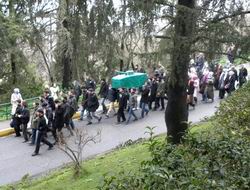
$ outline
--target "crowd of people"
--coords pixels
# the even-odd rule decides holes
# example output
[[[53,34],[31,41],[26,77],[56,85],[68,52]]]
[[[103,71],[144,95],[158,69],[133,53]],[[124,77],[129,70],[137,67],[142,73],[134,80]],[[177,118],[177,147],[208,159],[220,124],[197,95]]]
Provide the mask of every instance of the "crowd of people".
[[[226,96],[224,95],[230,96],[232,92],[238,88],[242,87],[243,84],[247,82],[248,72],[244,65],[241,65],[238,71],[235,66],[230,62],[229,62],[223,66],[219,64],[209,65],[205,62],[203,53],[196,58],[196,61],[191,62],[188,75],[189,77],[187,92],[187,105],[194,108],[197,103],[199,92],[202,96],[202,101],[206,102],[210,101],[214,102],[214,89],[219,91],[219,98],[222,99]]]
[[[62,131],[64,127],[69,130],[70,134],[74,135],[75,126],[73,117],[78,110],[80,111],[80,123],[87,115],[87,125],[91,125],[96,120],[99,124],[104,117],[107,119],[112,116],[116,117],[116,125],[124,123],[129,124],[133,116],[133,121],[144,118],[150,111],[165,110],[165,105],[167,98],[167,90],[166,85],[167,75],[161,66],[154,70],[154,75],[148,79],[142,87],[129,89],[122,88],[116,89],[104,79],[100,80],[100,85],[98,89],[94,80],[89,78],[82,84],[76,81],[72,82],[72,87],[67,94],[62,93],[57,85],[46,87],[38,102],[34,103],[32,111],[28,109],[27,102],[22,99],[19,89],[15,89],[11,97],[12,109],[12,118],[11,125],[14,129],[17,137],[21,136],[21,130],[25,142],[31,142],[28,144],[36,146],[32,156],[38,156],[41,142],[48,145],[48,149],[52,149],[63,135]],[[238,80],[240,88],[247,80],[247,70],[243,65],[238,74],[235,67],[228,65],[224,67],[217,65],[212,69],[201,59],[197,57],[197,60],[190,64],[189,72],[188,74],[189,78],[187,90],[187,110],[190,106],[194,108],[197,105],[199,92],[202,96],[202,101],[206,102],[210,100],[214,102],[214,88],[219,90],[219,98],[223,99],[226,93],[229,95],[235,90],[236,82]],[[50,131],[54,139],[53,143],[46,139]],[[27,128],[30,122],[31,131]],[[101,105],[100,111],[96,112]]]

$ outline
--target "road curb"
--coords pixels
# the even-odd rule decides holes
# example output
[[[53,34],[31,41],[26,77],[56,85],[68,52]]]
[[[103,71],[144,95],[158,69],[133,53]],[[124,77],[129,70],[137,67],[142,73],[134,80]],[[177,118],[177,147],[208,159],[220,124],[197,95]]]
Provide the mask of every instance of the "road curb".
[[[8,128],[0,130],[0,137],[1,137],[7,136],[14,133],[14,129],[12,128]]]
[[[9,128],[4,129],[0,130],[0,137],[3,137],[8,136],[14,133],[15,133],[14,128],[9,127]],[[76,112],[78,113],[74,114],[73,119],[79,119],[80,117],[80,112]]]

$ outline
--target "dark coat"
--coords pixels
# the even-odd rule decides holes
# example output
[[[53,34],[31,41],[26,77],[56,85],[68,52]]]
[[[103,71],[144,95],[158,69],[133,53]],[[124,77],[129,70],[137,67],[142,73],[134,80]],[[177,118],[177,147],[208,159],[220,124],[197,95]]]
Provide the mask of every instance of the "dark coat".
[[[47,128],[46,120],[45,120],[44,116],[43,116],[38,119],[38,123],[37,127],[38,125],[37,129],[41,132],[46,132]]]
[[[15,128],[13,127],[17,126],[21,124],[21,118],[17,117],[17,115],[21,115],[22,113],[22,109],[21,105],[18,105],[15,112],[13,119],[10,125],[11,125],[11,127]]]
[[[115,102],[115,100],[117,100],[118,93],[116,89],[112,88],[110,90],[109,88],[108,95],[108,100],[111,102]]]
[[[239,74],[239,82],[242,83],[246,82],[246,78],[248,74],[248,72],[246,68],[241,68]]]
[[[69,122],[73,115],[72,114],[72,109],[68,103],[64,103],[63,105],[62,103],[62,107],[64,111],[63,114],[64,112],[64,122],[67,123]]]
[[[60,129],[63,128],[64,124],[64,109],[62,105],[60,105],[56,108],[55,113],[54,124],[56,128]]]
[[[141,103],[146,103],[147,104],[149,100],[149,95],[150,91],[149,88],[145,87],[142,92],[141,97],[141,101],[140,99]]]
[[[236,78],[235,80],[235,75],[230,76],[232,77],[229,76],[226,78],[225,83],[225,88],[228,93],[232,93],[230,92],[235,91],[235,82]]]
[[[157,82],[153,82],[151,85],[151,89],[150,87],[151,92],[151,96],[156,96],[158,85],[158,83]]]
[[[99,105],[98,99],[95,93],[91,94],[88,95],[87,104],[87,110],[90,112],[94,112],[98,109]]]
[[[108,94],[109,88],[108,84],[105,82],[104,81],[101,85],[100,90],[98,94],[99,96],[100,94],[101,98],[107,98]]]
[[[119,100],[119,108],[121,109],[125,109],[127,105],[127,100],[128,100],[126,95],[127,94],[123,93],[121,95],[120,93]]]
[[[28,109],[29,108],[23,108],[21,111],[21,123],[24,124],[28,124],[28,123],[30,119],[30,113]]]

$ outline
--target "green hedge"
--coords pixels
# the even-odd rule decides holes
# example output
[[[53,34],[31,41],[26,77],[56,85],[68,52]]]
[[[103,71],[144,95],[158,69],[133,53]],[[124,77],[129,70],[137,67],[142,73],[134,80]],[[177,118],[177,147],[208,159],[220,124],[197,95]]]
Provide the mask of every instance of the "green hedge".
[[[250,84],[247,84],[244,88],[240,89],[225,101],[221,103],[221,105],[214,118],[212,118],[212,127],[207,130],[193,134],[188,134],[183,143],[177,146],[158,141],[152,137],[149,142],[149,147],[152,157],[151,161],[146,161],[141,164],[140,172],[135,174],[128,171],[123,172],[115,176],[107,176],[99,189],[116,190],[134,189],[145,190],[168,190],[181,189],[185,190],[190,189],[231,189],[250,189],[250,140],[249,136],[250,114]]]

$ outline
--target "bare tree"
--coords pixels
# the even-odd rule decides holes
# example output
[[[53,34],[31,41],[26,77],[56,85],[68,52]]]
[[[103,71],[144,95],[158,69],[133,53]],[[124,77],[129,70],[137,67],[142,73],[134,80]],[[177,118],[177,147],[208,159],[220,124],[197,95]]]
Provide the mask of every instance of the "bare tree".
[[[70,140],[71,139],[67,139],[62,135],[59,136],[59,141],[58,145],[59,149],[65,153],[72,161],[74,166],[74,176],[77,177],[80,175],[82,167],[83,155],[83,151],[86,145],[90,144],[91,142],[96,144],[97,143],[101,141],[101,131],[99,130],[93,135],[89,135],[87,131],[88,130],[82,129],[84,130],[76,129],[75,131],[75,135],[72,143]]]

